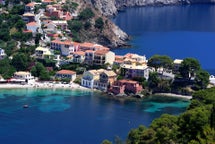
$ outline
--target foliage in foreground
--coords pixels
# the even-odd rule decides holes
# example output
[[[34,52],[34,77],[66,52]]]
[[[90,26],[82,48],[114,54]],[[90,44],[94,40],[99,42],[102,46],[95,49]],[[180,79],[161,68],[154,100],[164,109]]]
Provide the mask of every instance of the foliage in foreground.
[[[130,144],[214,144],[215,142],[215,88],[209,88],[211,89],[202,90],[194,93],[193,98],[190,105],[186,111],[179,116],[175,116],[167,114],[163,114],[160,118],[154,120],[148,128],[144,126],[140,126],[136,129],[132,129],[129,133],[127,139],[125,143]],[[102,142],[110,142],[106,140]]]

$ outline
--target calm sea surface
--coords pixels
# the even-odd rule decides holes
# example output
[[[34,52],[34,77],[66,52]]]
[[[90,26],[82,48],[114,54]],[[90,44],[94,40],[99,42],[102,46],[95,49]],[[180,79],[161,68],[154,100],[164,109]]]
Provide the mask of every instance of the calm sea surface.
[[[177,58],[182,59],[188,57],[193,57],[198,59],[204,69],[210,70],[211,73],[214,73],[215,67],[215,62],[214,64],[215,56],[215,5],[189,5],[185,6],[176,6],[154,7],[148,7],[130,8],[125,11],[120,13],[113,21],[133,38],[130,43],[134,46],[130,49],[118,49],[114,51],[118,54],[124,54],[128,52],[138,53],[144,55],[148,58],[155,54],[166,55],[170,55],[173,59]]]
[[[0,90],[0,140],[2,144],[27,144],[25,143],[34,144],[98,144],[105,139],[114,140],[114,136],[119,136],[124,139],[125,139],[129,130],[137,127],[141,124],[148,126],[152,120],[164,113],[174,114],[176,115],[183,112],[189,104],[189,101],[175,98],[161,97],[156,96],[147,98],[140,101],[133,101],[121,102],[116,100],[112,100],[100,95],[101,94],[87,91],[63,90],[53,90],[31,89],[23,89],[3,90]],[[24,104],[29,104],[29,108],[23,108]]]

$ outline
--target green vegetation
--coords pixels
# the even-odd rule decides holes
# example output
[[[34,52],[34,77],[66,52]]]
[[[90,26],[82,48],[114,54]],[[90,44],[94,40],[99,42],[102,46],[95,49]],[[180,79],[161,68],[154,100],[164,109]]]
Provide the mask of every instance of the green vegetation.
[[[95,11],[92,9],[88,7],[86,8],[84,8],[79,14],[77,18],[72,20],[68,21],[68,27],[71,32],[70,36],[72,37],[74,41],[81,42],[85,41],[86,40],[93,39],[96,35],[96,37],[103,38],[103,33],[101,33],[101,30],[103,30],[105,26],[105,25],[104,21],[102,17],[96,17]],[[102,35],[102,37],[98,36],[101,35]]]
[[[161,67],[163,67],[165,69],[169,68],[168,69],[172,68],[173,60],[168,56],[159,55],[155,55],[153,56],[149,59],[147,65],[148,63],[148,66],[154,67],[156,70]]]
[[[199,61],[193,58],[185,58],[182,63],[179,70],[182,77],[186,79],[190,79],[197,71],[201,69]]]
[[[91,9],[92,8],[85,8],[84,10],[80,12],[79,17],[80,20],[88,20],[94,17],[95,15]]]
[[[11,77],[16,70],[15,69],[11,64],[11,60],[7,58],[6,58],[0,61],[0,75],[4,76],[2,77],[6,79],[7,79]]]
[[[23,53],[18,53],[14,55],[12,61],[12,66],[18,71],[25,71],[27,68],[30,61],[30,57],[29,57]]]
[[[99,29],[103,29],[104,23],[102,18],[100,16],[97,20],[96,18],[95,25],[95,27]]]
[[[36,62],[36,65],[32,67],[31,72],[33,76],[38,77],[39,77],[40,80],[50,80],[50,76],[48,70],[47,71],[43,64],[38,62],[37,64]]]
[[[63,10],[66,11],[74,12],[77,8],[78,7],[78,3],[72,2],[71,0],[67,0],[66,2],[62,7]]]

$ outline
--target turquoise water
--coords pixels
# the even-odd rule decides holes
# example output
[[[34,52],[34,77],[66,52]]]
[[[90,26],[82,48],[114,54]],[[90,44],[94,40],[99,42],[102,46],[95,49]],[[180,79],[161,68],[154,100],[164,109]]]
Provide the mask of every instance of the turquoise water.
[[[61,143],[65,144],[78,143],[99,143],[104,139],[114,140],[114,136],[119,136],[124,139],[125,139],[129,130],[138,126],[141,124],[148,126],[152,120],[164,113],[174,114],[176,115],[184,111],[190,102],[182,99],[155,96],[153,97],[149,97],[139,101],[123,101],[125,102],[110,99],[101,95],[101,94],[88,91],[62,90],[24,89],[14,89],[12,90],[0,90],[0,141],[6,144],[22,143],[41,144],[57,144]],[[23,108],[24,104],[29,104],[29,108]]]
[[[128,8],[125,12],[121,13],[113,20],[115,23],[132,37],[131,43],[134,48],[126,49],[120,49],[114,50],[115,53],[120,54],[124,54],[129,52],[138,53],[144,55],[148,58],[156,54],[164,55],[168,55],[174,59],[183,59],[187,57],[193,57],[199,60],[203,68],[210,71],[213,74],[215,70],[214,56],[215,52],[215,5],[202,5],[197,5],[174,6],[152,7],[148,7]]]

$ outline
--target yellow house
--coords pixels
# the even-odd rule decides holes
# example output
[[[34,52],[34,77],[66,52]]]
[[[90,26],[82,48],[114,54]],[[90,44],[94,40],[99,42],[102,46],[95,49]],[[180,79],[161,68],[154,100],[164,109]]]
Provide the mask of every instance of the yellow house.
[[[38,60],[39,59],[49,58],[54,55],[53,54],[50,50],[51,49],[41,47],[37,47],[35,51],[35,56]]]
[[[104,73],[104,69],[101,69],[97,70],[91,70],[84,72],[83,76],[81,80],[81,85],[85,87],[92,88],[94,87],[94,82],[97,80],[99,80],[99,76],[103,71]]]

